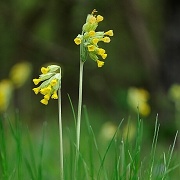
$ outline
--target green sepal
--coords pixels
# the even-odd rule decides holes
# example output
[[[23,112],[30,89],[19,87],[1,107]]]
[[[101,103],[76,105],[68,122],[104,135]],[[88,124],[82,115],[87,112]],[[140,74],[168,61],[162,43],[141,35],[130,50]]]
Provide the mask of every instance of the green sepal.
[[[84,62],[87,60],[87,49],[84,45],[84,42],[80,44],[80,59],[83,63]]]

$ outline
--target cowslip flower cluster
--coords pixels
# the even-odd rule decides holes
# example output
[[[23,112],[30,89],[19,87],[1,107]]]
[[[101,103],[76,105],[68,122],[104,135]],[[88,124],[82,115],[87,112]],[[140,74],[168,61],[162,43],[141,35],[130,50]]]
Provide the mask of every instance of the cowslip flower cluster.
[[[110,30],[106,32],[102,31],[98,32],[95,31],[98,26],[98,23],[104,20],[103,16],[99,15],[96,16],[95,13],[98,11],[94,10],[93,10],[91,14],[88,14],[86,21],[86,22],[83,26],[82,30],[82,34],[79,34],[74,40],[75,44],[80,45],[80,53],[81,59],[84,63],[86,60],[88,54],[90,58],[96,62],[98,67],[102,67],[104,65],[104,61],[100,60],[99,59],[99,55],[103,60],[106,59],[107,55],[106,51],[98,46],[98,42],[100,42],[109,43],[111,40],[109,36],[113,36],[113,30]]]
[[[47,67],[42,67],[41,70],[42,75],[39,75],[39,78],[37,78],[33,79],[34,84],[37,85],[40,83],[42,84],[38,87],[32,89],[35,93],[36,94],[41,93],[44,97],[40,102],[45,105],[47,105],[50,98],[54,99],[58,99],[58,93],[57,93],[61,85],[61,70],[60,66],[55,65],[51,65]]]

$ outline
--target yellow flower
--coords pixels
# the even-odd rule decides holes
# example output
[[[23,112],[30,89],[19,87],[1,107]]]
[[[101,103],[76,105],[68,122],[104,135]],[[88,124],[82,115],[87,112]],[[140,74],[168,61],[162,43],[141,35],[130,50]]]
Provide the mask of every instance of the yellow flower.
[[[95,46],[93,45],[88,45],[88,51],[90,51],[90,52],[95,50]]]
[[[40,81],[41,83],[41,79],[33,79],[34,84],[37,85]]]
[[[94,38],[92,41],[93,44],[97,44],[99,41],[99,39],[98,38]]]
[[[113,30],[110,30],[104,33],[104,34],[109,36],[113,36]]]
[[[103,48],[99,48],[98,50],[98,54],[101,55],[102,55],[106,52],[105,51]]]
[[[100,15],[96,15],[97,11],[94,9],[91,14],[88,14],[86,20],[86,21],[82,28],[82,33],[77,36],[75,40],[74,40],[76,44],[80,44],[81,43],[80,47],[81,51],[80,50],[81,61],[84,62],[87,60],[87,55],[94,61],[96,62],[97,60],[98,67],[102,67],[104,64],[104,62],[98,60],[98,55],[102,56],[102,57],[104,60],[107,56],[104,49],[100,48],[99,47],[98,42],[101,41],[107,43],[109,43],[111,40],[109,36],[113,36],[113,30],[110,30],[106,32],[102,31],[96,31],[96,29],[101,21],[103,21],[104,17]],[[81,42],[79,42],[77,38],[79,38],[83,41]]]
[[[104,16],[98,15],[96,19],[96,22],[100,22],[103,21],[104,18],[102,17]]]
[[[92,31],[89,31],[88,35],[90,36],[94,36],[95,35],[95,31],[94,30],[90,30]]]
[[[103,59],[106,59],[107,55],[108,54],[103,54],[101,55]]]
[[[57,83],[57,79],[53,79],[50,83],[51,86],[55,86]]]
[[[97,60],[97,63],[98,67],[102,67],[104,64],[104,62],[99,60]]]
[[[51,97],[53,99],[58,99],[57,91],[55,91]]]
[[[81,45],[81,39],[77,37],[74,39],[75,44],[79,45],[80,43]]]
[[[40,86],[32,89],[35,93],[36,94],[40,93],[45,96],[44,97],[40,102],[43,104],[47,105],[50,98],[51,97],[55,99],[58,99],[57,92],[60,87],[61,77],[61,70],[60,66],[56,65],[50,65],[47,67],[42,67],[41,70],[42,74],[40,74],[38,79],[33,79],[34,84],[36,85],[40,82],[42,82]],[[59,72],[56,71],[60,70],[59,71]],[[48,73],[49,72],[51,73]]]
[[[42,74],[47,74],[49,70],[49,68],[42,67],[41,70]]]
[[[105,37],[101,40],[103,40],[103,42],[108,43],[110,42],[110,38],[109,37]]]
[[[46,99],[42,99],[40,102],[45,105],[49,104],[48,103],[48,100]]]
[[[33,88],[32,90],[36,93],[34,94],[38,94],[40,90],[39,86],[38,88]]]
[[[96,17],[95,17],[92,15],[90,15],[88,21],[88,23],[92,24],[96,23]]]
[[[50,94],[46,94],[44,97],[44,99],[49,100],[51,95]]]
[[[40,90],[41,94],[45,95],[50,93],[51,91],[51,87],[49,86],[45,88],[43,88]]]

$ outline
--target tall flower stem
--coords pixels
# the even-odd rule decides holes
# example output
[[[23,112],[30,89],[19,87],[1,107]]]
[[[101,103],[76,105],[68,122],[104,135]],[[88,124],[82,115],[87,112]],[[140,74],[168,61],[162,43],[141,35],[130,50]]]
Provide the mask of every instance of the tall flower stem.
[[[62,123],[61,108],[61,88],[59,88],[58,93],[58,97],[59,95],[58,100],[59,115],[59,131],[60,145],[60,179],[63,180],[64,180],[64,175],[63,170],[64,172],[63,167],[63,145],[62,130]]]
[[[80,67],[79,82],[79,94],[78,107],[78,111],[77,122],[76,137],[76,141],[77,151],[79,151],[80,141],[80,133],[81,117],[82,101],[82,92],[83,76],[83,70],[84,62],[80,60]]]

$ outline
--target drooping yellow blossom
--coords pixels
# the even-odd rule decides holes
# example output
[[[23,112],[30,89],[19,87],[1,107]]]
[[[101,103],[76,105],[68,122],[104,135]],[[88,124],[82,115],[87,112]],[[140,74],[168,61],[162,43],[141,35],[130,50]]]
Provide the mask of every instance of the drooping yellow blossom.
[[[45,95],[50,93],[51,91],[51,86],[50,86],[43,88],[40,90],[41,94]]]
[[[41,82],[41,79],[35,79],[37,78],[33,79],[34,84],[36,85],[40,84],[38,83]]]
[[[148,103],[149,98],[150,96],[147,90],[141,88],[137,88],[133,87],[128,90],[128,92],[127,101],[130,107],[136,111],[137,111],[137,109],[140,111],[138,112],[144,116],[148,116],[150,113],[151,109],[149,104]]]
[[[102,67],[104,64],[104,62],[100,60],[98,56],[101,56],[103,60],[104,59],[107,57],[107,54],[105,54],[105,50],[103,48],[99,48],[98,43],[98,42],[102,41],[103,42],[108,43],[112,40],[107,36],[113,36],[113,30],[105,31],[107,32],[100,31],[96,31],[96,29],[101,21],[103,21],[104,17],[100,15],[96,15],[97,11],[95,10],[94,9],[90,15],[89,13],[86,19],[86,23],[83,25],[82,29],[82,33],[77,36],[74,40],[75,44],[80,45],[80,53],[81,61],[84,62],[87,60],[87,53],[91,59],[96,62],[97,62],[98,67]]]
[[[99,60],[97,60],[97,63],[98,67],[102,67],[104,64],[104,62]]]
[[[32,90],[36,93],[34,94],[38,94],[40,90],[39,86],[38,88],[33,88]]]
[[[105,54],[105,50],[103,48],[99,48],[98,50],[98,54],[101,55]]]
[[[45,105],[47,105],[50,98],[51,97],[53,99],[58,99],[57,91],[59,90],[61,82],[61,70],[60,66],[55,65],[51,65],[46,68],[47,67],[42,67],[41,70],[42,74],[37,79],[33,79],[34,84],[36,85],[42,82],[40,86],[32,89],[35,93],[36,94],[40,93],[45,96],[44,97],[40,102]],[[57,72],[58,71],[60,72]]]
[[[56,90],[51,97],[53,99],[58,99],[58,96]]]
[[[57,83],[58,82],[57,79],[53,79],[50,83],[51,86],[55,86]]]
[[[42,67],[41,70],[42,74],[47,74],[49,70],[49,68]]]
[[[106,59],[107,55],[108,54],[103,54],[100,56],[104,59]]]
[[[49,104],[48,103],[48,100],[46,99],[42,99],[40,102],[45,105]]]
[[[47,94],[44,96],[44,99],[49,100],[51,95],[49,94],[51,93]]]

